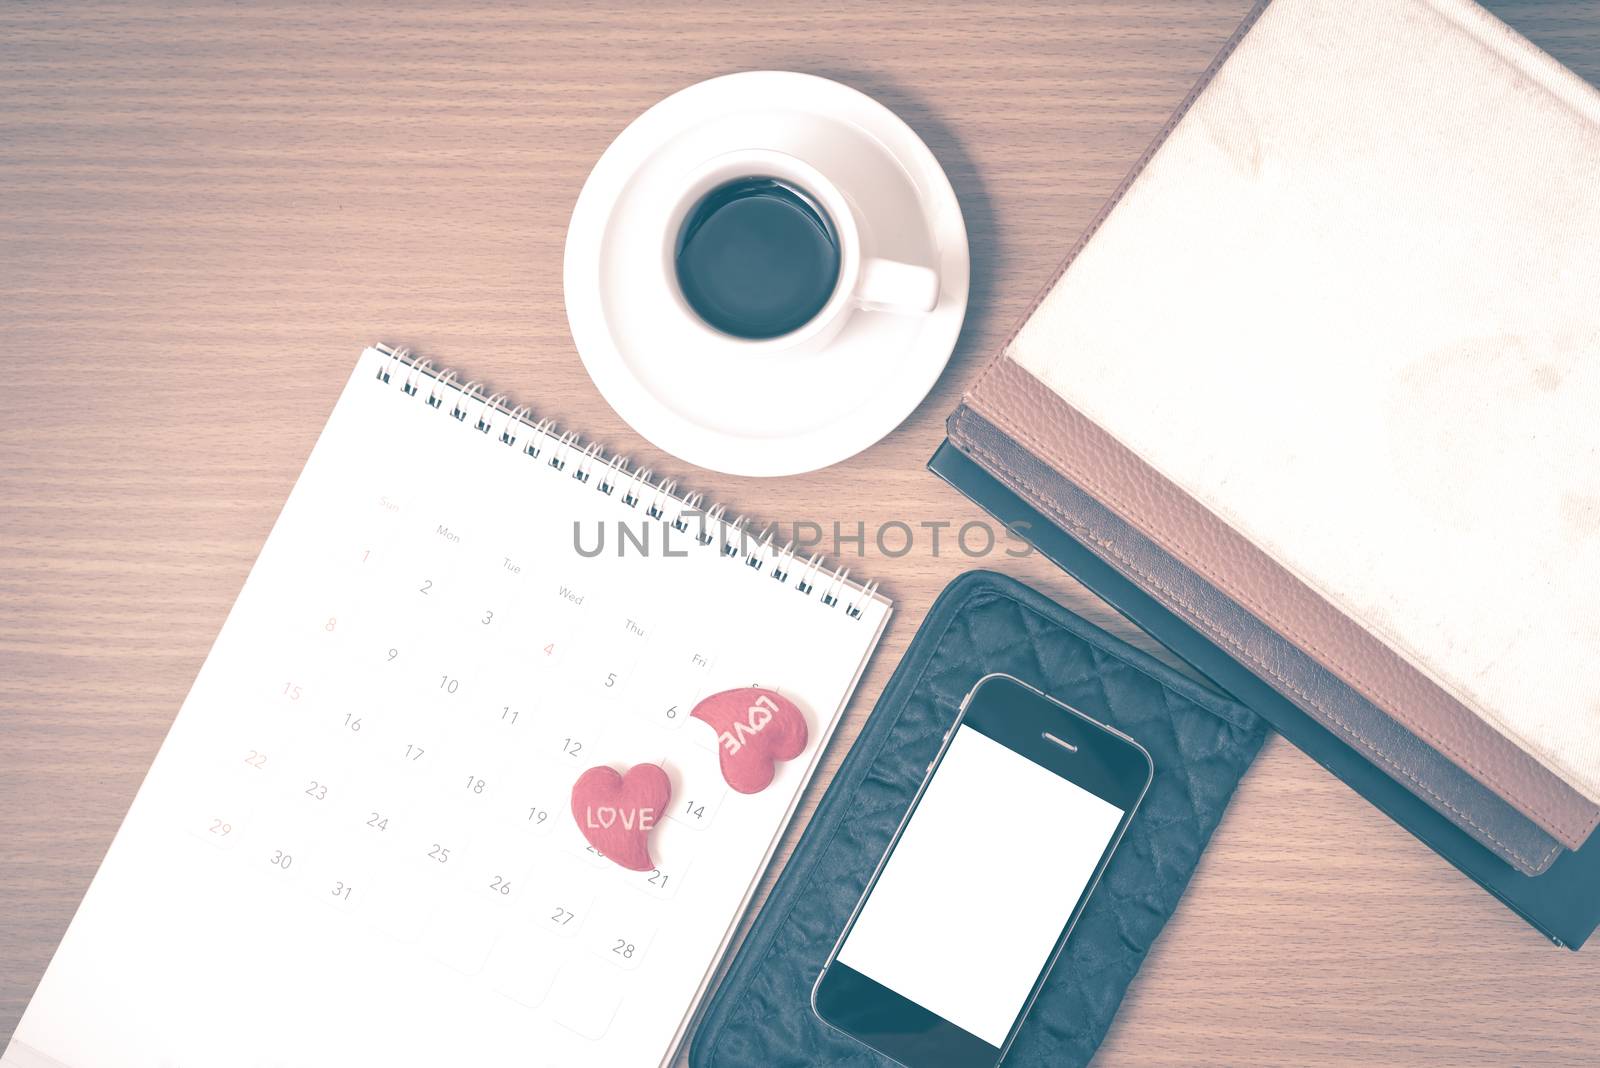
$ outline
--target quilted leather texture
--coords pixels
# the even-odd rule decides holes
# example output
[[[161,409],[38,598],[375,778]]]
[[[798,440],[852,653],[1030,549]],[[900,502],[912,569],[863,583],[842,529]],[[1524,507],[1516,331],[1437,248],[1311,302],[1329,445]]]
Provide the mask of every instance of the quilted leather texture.
[[[1266,727],[1252,712],[1169,669],[1015,581],[990,572],[972,572],[951,583],[932,609],[829,789],[708,1009],[691,1045],[692,1068],[882,1067],[892,1063],[821,1023],[810,1009],[811,987],[971,685],[990,671],[1010,673],[1127,732],[1150,750],[1156,770],[1152,786],[1005,1062],[1009,1066],[1086,1065],[1104,1036],[1123,994],[1178,901],[1241,776],[1261,746]]]

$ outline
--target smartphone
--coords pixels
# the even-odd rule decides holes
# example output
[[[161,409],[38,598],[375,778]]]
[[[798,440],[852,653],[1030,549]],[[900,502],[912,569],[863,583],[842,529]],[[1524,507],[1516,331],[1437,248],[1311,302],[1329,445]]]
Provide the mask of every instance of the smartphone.
[[[898,829],[813,988],[812,1006],[819,1019],[908,1068],[992,1068],[1002,1061],[1153,778],[1153,762],[1140,743],[1011,676],[991,673],[970,690]]]

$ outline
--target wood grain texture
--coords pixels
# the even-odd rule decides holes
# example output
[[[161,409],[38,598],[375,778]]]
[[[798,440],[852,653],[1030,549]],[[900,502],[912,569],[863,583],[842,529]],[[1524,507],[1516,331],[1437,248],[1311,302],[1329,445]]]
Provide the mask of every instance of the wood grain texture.
[[[746,513],[781,521],[964,523],[980,513],[922,469],[956,398],[1249,5],[1247,0],[1095,0],[1069,4],[696,4],[664,8],[281,5],[0,6],[0,324],[9,382],[0,406],[0,1043],[9,1037],[363,343],[390,339],[472,373]],[[569,342],[559,286],[566,218],[590,165],[630,119],[661,96],[709,75],[765,67],[835,76],[876,96],[918,128],[949,171],[972,231],[973,308],[951,367],[927,402],[885,442],[827,472],[770,482],[697,473],[638,439],[596,394]],[[1176,916],[1135,984],[1100,1058],[1105,1065],[1592,1064],[1600,954],[1559,951],[1291,747],[1273,741],[1248,777]],[[975,562],[949,547],[934,555],[924,538],[907,556],[846,552],[843,562],[882,581],[899,612],[806,804],[813,804],[939,589]],[[1490,7],[1586,78],[1600,81],[1600,9],[1587,1],[1499,3]],[[1129,629],[1046,561],[986,560],[1122,634]]]

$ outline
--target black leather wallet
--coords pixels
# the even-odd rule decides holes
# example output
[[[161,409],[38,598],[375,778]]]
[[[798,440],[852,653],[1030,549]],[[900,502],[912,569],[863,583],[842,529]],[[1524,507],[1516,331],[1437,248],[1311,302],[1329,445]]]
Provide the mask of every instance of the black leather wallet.
[[[952,582],[934,604],[832,784],[702,1018],[691,1045],[692,1068],[886,1065],[888,1061],[819,1021],[809,1006],[812,986],[970,687],[985,674],[1000,671],[1022,679],[1133,736],[1150,751],[1156,768],[1152,785],[1006,1060],[1008,1066],[1082,1065],[1092,1057],[1142,960],[1174,909],[1235,788],[1263,741],[1265,726],[1254,713],[1079,618],[1035,591],[1002,575],[977,570]]]

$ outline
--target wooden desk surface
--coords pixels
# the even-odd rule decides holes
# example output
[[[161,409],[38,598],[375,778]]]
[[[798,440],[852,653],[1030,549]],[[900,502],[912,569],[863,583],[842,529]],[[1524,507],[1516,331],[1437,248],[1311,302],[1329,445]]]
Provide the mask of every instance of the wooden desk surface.
[[[922,469],[960,392],[1248,7],[1248,0],[1099,0],[1052,4],[692,4],[669,14],[553,8],[260,6],[0,7],[0,339],[8,352],[0,451],[0,1045],[12,1031],[362,345],[377,338],[403,343],[509,390],[602,441],[765,519],[965,521],[980,513]],[[877,95],[921,132],[950,172],[971,229],[974,277],[970,319],[948,373],[915,415],[886,441],[830,471],[768,483],[699,473],[641,442],[595,393],[567,337],[560,263],[568,212],[593,160],[632,116],[671,91],[713,74],[756,67],[810,70]],[[1272,741],[1242,786],[1180,909],[1135,984],[1102,1053],[1105,1065],[1593,1064],[1600,954],[1559,951],[1284,742]],[[973,562],[922,550],[845,562],[883,581],[899,611],[828,760],[836,766],[939,588]],[[1600,81],[1600,10],[1589,2],[1497,2],[1490,7],[1588,79]],[[1124,634],[1128,629],[1045,561],[997,559],[996,565]]]

